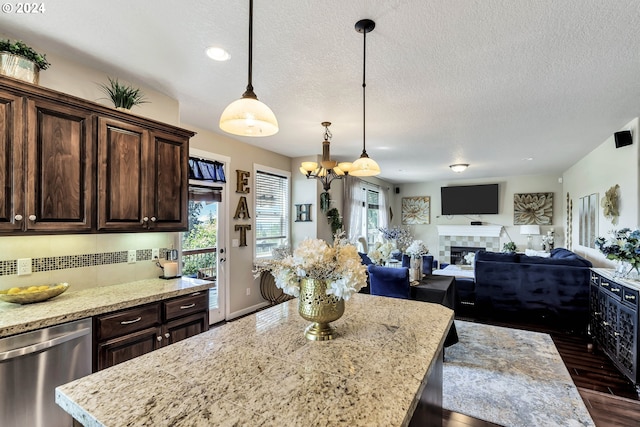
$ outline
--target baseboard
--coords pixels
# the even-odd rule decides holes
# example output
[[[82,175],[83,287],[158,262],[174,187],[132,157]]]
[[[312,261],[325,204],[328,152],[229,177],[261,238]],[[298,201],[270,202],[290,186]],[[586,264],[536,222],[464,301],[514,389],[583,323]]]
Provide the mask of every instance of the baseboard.
[[[245,309],[229,313],[226,319],[228,321],[256,312],[265,307],[269,306],[271,304],[270,303],[266,301],[259,304],[245,308]]]

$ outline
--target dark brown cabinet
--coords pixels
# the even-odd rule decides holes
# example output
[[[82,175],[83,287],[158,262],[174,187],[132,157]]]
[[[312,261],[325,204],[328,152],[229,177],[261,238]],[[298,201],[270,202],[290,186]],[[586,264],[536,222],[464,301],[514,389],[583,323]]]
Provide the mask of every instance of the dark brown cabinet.
[[[188,295],[126,309],[115,312],[94,317],[94,357],[93,368],[95,372],[142,355],[161,347],[166,346],[206,331],[208,327],[208,291],[200,291]]]
[[[98,118],[98,229],[105,230],[136,231],[141,230],[165,230],[169,231],[186,230],[188,226],[187,207],[187,183],[188,139],[150,130],[144,127],[112,119]]]
[[[5,190],[0,197],[0,233],[75,233],[109,231],[187,231],[188,144],[193,132],[108,108],[97,104],[44,88],[0,76],[0,186]]]

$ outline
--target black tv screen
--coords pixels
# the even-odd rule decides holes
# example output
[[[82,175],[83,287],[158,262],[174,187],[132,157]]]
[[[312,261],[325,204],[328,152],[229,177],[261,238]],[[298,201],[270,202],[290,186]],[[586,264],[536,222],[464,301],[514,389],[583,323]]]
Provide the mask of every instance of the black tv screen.
[[[499,209],[498,205],[499,193],[498,184],[488,184],[484,185],[477,185],[459,186],[441,187],[441,215],[483,214],[499,214]]]

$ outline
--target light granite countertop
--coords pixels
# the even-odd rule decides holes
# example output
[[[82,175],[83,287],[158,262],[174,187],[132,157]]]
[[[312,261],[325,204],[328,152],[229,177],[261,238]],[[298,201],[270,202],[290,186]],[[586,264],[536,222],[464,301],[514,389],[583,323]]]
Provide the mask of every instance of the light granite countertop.
[[[128,283],[94,288],[78,291],[69,290],[52,299],[34,304],[19,305],[0,301],[0,338],[16,334],[72,321],[143,304],[170,298],[208,289],[212,286],[212,282],[197,279],[181,278],[165,280],[157,278],[137,281]]]
[[[56,388],[56,403],[85,426],[252,426],[408,426],[430,373],[442,351],[445,337],[453,321],[453,311],[437,304],[359,294],[355,294],[346,304],[345,315],[331,324],[336,327],[337,337],[331,341],[317,342],[305,340],[303,332],[308,323],[297,312],[297,298]]]

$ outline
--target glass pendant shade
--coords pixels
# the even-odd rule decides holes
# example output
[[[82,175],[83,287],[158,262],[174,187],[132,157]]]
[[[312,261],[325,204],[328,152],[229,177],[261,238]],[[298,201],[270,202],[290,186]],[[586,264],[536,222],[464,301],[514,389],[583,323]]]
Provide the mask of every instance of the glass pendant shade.
[[[374,176],[379,175],[381,171],[379,165],[372,159],[367,156],[365,152],[361,157],[351,164],[351,168],[348,174],[355,176]]]
[[[270,136],[276,134],[279,129],[277,120],[271,109],[265,104],[254,98],[243,97],[229,104],[223,112],[221,116],[219,125],[222,130],[228,133],[241,136],[256,137],[261,137]]]

